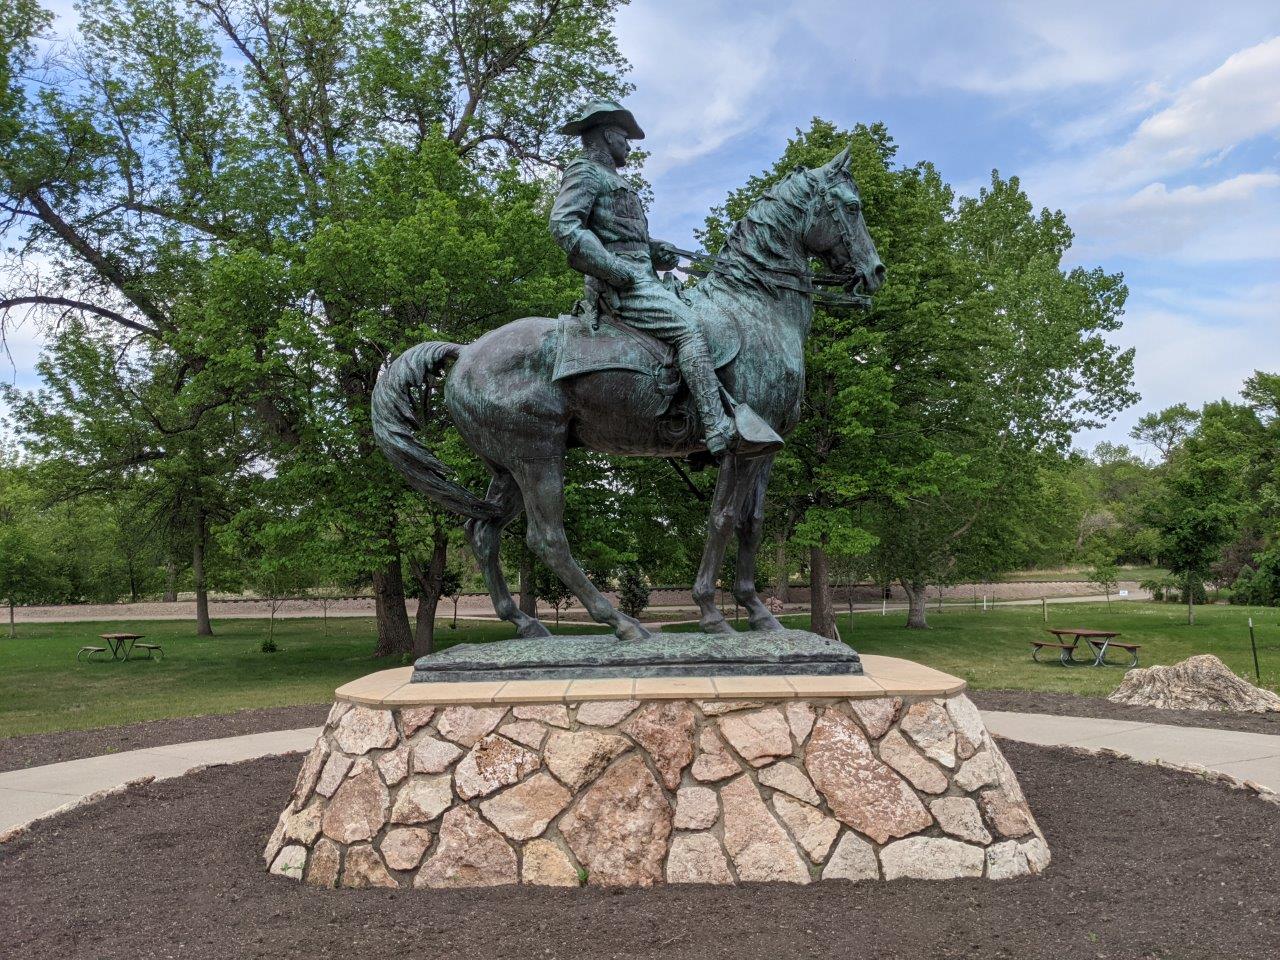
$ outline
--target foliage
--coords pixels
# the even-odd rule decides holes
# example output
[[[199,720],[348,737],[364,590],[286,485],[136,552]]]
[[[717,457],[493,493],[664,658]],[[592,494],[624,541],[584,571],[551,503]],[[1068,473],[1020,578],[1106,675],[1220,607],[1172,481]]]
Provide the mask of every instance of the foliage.
[[[619,607],[625,614],[637,619],[647,606],[650,598],[650,587],[640,569],[632,565],[627,565],[619,574],[618,587]]]
[[[157,476],[168,473],[173,457],[184,483],[219,484],[230,476],[201,464],[230,427],[247,430],[257,476],[310,492],[311,527],[337,533],[330,546],[372,583],[379,600],[379,653],[402,653],[412,643],[403,604],[402,483],[374,449],[368,427],[368,398],[382,363],[412,342],[430,336],[469,339],[512,317],[562,308],[578,283],[545,231],[546,167],[573,145],[553,131],[584,99],[627,92],[611,23],[618,0],[478,0],[474,2],[313,0],[266,5],[239,0],[85,0],[76,45],[56,46],[35,95],[22,83],[48,16],[28,0],[0,14],[0,199],[12,220],[19,256],[0,279],[0,323],[31,309],[56,333],[77,324],[98,346],[113,340],[130,369],[75,354],[75,335],[53,337],[48,362],[66,368],[67,383],[90,402],[146,383],[145,410],[158,416],[166,440],[149,463]],[[206,516],[196,498],[198,517],[183,528],[194,552],[233,512]],[[29,416],[23,430],[38,443],[48,423]],[[39,261],[50,265],[40,277],[22,267]]]
[[[560,578],[539,562],[535,567],[534,591],[537,598],[551,605],[555,614],[555,623],[559,625],[561,612],[572,606],[576,598]]]
[[[1119,580],[1119,571],[1113,560],[1098,558],[1088,575],[1090,583],[1096,585],[1104,591],[1108,608],[1110,609],[1110,596],[1117,588]]]

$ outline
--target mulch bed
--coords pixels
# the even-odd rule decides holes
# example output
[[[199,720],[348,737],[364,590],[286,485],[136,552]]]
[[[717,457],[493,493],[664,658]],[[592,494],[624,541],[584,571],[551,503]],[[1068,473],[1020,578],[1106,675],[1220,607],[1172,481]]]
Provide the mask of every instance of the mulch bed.
[[[128,725],[17,736],[0,740],[0,772],[131,750],[186,742],[321,725],[327,716],[330,704],[315,704],[302,706],[248,709],[224,715],[211,715],[157,720]]]
[[[259,855],[298,770],[298,756],[253,761],[149,785],[39,825],[29,834],[0,847],[0,954],[7,956],[145,960],[162,957],[219,960],[262,957],[497,958],[566,957],[905,958],[1270,958],[1280,952],[1280,807],[1183,773],[1069,751],[1007,743],[1005,748],[1053,850],[1054,860],[1045,876],[1018,880],[743,886],[736,888],[678,887],[626,891],[498,888],[457,891],[325,891],[266,874]]]
[[[1280,713],[1260,714],[1228,713],[1194,710],[1173,710],[1112,703],[1104,698],[1070,694],[1014,690],[969,690],[968,695],[981,709],[1122,720],[1280,735]]]

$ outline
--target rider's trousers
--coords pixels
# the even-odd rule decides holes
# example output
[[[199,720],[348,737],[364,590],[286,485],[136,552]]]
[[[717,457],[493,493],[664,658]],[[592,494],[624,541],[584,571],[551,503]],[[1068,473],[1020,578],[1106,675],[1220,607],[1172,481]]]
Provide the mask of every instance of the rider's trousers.
[[[618,313],[625,322],[675,347],[679,367],[693,397],[705,434],[719,433],[727,438],[731,430],[719,392],[719,383],[712,364],[709,349],[703,329],[687,304],[657,278],[647,256],[629,256],[623,255],[644,271],[645,276],[629,289],[617,291],[619,298]]]

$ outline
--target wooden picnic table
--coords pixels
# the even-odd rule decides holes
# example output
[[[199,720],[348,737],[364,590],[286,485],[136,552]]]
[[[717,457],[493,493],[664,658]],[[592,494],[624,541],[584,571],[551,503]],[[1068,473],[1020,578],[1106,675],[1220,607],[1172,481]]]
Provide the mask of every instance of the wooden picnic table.
[[[147,654],[146,659],[159,658],[163,652],[158,644],[142,644],[138,643],[145,635],[130,633],[105,633],[98,636],[105,642],[110,650],[112,660],[129,660],[134,649],[145,649]],[[106,654],[107,648],[92,646],[86,646],[81,648],[77,655],[78,660],[87,655],[86,659],[92,661],[95,654]]]
[[[1092,650],[1094,655],[1092,666],[1104,666],[1107,652],[1113,646],[1127,651],[1131,657],[1130,668],[1138,665],[1138,651],[1141,645],[1119,642],[1115,638],[1121,636],[1120,632],[1079,628],[1046,628],[1046,632],[1058,638],[1057,642],[1045,641],[1031,641],[1033,648],[1033,660],[1039,662],[1039,655],[1043,648],[1059,649],[1059,660],[1065,665],[1088,663],[1074,658],[1074,653],[1080,641],[1084,640]],[[1072,638],[1070,643],[1061,642],[1068,637]]]

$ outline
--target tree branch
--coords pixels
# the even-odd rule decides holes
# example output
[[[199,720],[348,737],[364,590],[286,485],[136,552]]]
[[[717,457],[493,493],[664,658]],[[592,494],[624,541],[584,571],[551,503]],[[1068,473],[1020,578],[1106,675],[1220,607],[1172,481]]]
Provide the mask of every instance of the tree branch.
[[[55,306],[92,313],[126,327],[159,339],[161,335],[159,330],[130,319],[115,311],[98,305],[62,297],[34,295],[0,299],[0,312],[19,306],[31,305]]]
[[[159,330],[170,326],[169,320],[162,309],[144,294],[135,289],[121,268],[88,242],[44,200],[38,191],[33,189],[27,192],[23,198],[33,206],[41,219],[53,232],[117,288],[154,326],[154,330],[143,329],[131,323],[125,324],[160,338]]]

